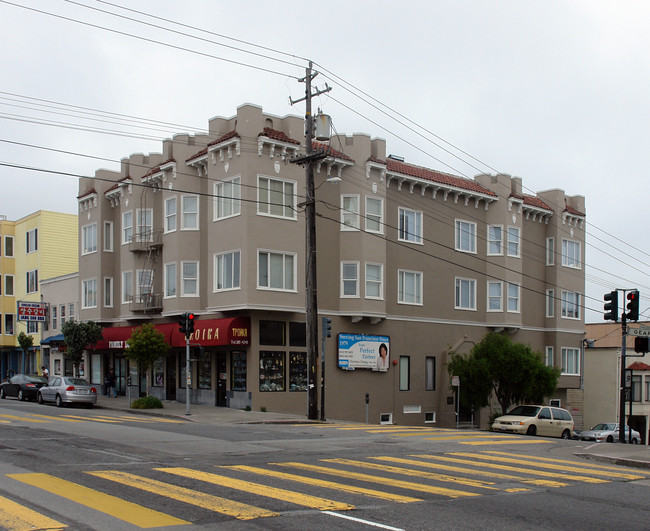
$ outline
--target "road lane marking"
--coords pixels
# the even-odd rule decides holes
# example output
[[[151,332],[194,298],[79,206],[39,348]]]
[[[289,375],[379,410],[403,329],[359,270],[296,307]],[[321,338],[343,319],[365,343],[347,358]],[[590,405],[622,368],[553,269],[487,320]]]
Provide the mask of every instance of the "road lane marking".
[[[270,470],[257,467],[242,465],[220,467],[223,468],[238,470],[274,477],[280,479],[298,482],[319,487],[333,489],[338,491],[359,494],[398,503],[406,503],[423,501],[422,499],[379,491],[335,482],[287,473]]]
[[[96,490],[43,473],[25,473],[23,474],[6,474],[11,478],[67,499],[134,525],[144,528],[158,527],[176,525],[187,525],[191,523],[171,516],[101,492]]]
[[[54,420],[58,421],[69,422],[82,422],[79,420],[73,419],[69,419],[56,416],[49,416],[38,414],[29,414],[34,417],[45,418],[54,421]]]
[[[499,490],[491,486],[495,483],[475,479],[458,477],[412,469],[408,469],[371,462],[372,463],[341,458],[333,458],[331,459],[323,459],[320,461],[325,462],[351,466],[391,473],[423,478],[439,481],[457,483],[467,486],[497,490]]]
[[[60,530],[69,526],[49,518],[35,511],[6,498],[0,496],[0,528],[7,531],[21,531],[33,529],[50,530]]]
[[[87,417],[71,415],[63,415],[64,417],[69,418],[76,419],[80,419],[84,421],[96,422],[105,423],[119,423],[119,421],[107,420],[101,419],[94,417]]]
[[[426,437],[425,440],[436,441],[458,440],[465,438],[470,438],[474,439],[477,438],[494,440],[495,439],[499,440],[509,438],[509,436],[489,435],[488,434],[482,435],[459,435],[455,436],[444,434],[446,435],[435,437]]]
[[[155,494],[170,498],[205,509],[234,517],[240,520],[249,520],[264,517],[278,516],[279,513],[220,497],[140,476],[120,471],[97,471],[86,473]]]
[[[530,440],[516,440],[506,441],[502,440],[494,441],[487,440],[483,441],[459,441],[459,444],[470,445],[483,445],[493,443],[501,443],[511,445],[537,444],[554,444],[554,441],[548,441],[542,440],[532,439]]]
[[[353,505],[297,492],[287,490],[241,480],[224,476],[181,467],[173,468],[156,468],[155,470],[190,478],[254,494],[313,508],[320,510],[348,510],[355,509]]]
[[[27,422],[38,423],[48,423],[51,421],[47,420],[31,419],[29,418],[12,415],[6,414],[0,414],[0,417],[14,420],[18,420]]]
[[[480,496],[480,494],[476,493],[441,487],[437,487],[399,480],[393,478],[376,476],[352,472],[296,462],[283,462],[281,463],[271,463],[275,465],[289,467],[341,477],[386,485],[393,487],[419,491],[454,498]]]
[[[324,513],[333,516],[357,522],[369,526],[376,527],[393,531],[404,531],[404,529],[398,528],[358,518],[349,516],[349,515],[335,513],[330,511],[324,511]]]

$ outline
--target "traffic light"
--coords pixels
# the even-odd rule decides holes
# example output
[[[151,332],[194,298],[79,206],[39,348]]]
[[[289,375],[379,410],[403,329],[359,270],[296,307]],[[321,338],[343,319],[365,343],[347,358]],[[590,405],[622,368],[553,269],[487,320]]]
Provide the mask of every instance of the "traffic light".
[[[635,352],[640,353],[646,353],[650,350],[649,347],[649,338],[645,337],[635,336],[635,341],[634,348]]]
[[[331,337],[331,319],[326,317],[322,317],[322,338],[324,339],[327,337]]]
[[[190,336],[194,333],[195,325],[195,317],[193,313],[187,313],[186,315],[187,319],[186,334],[186,336]]]
[[[627,294],[627,298],[628,302],[627,307],[628,312],[626,316],[628,320],[638,321],[639,315],[639,290],[633,290]]]
[[[179,330],[183,335],[187,334],[187,319],[188,315],[187,313],[183,313],[180,317],[178,322],[180,326]]]
[[[605,304],[604,309],[607,313],[604,314],[604,319],[609,320],[618,321],[618,291],[615,290],[611,292],[604,295]]]

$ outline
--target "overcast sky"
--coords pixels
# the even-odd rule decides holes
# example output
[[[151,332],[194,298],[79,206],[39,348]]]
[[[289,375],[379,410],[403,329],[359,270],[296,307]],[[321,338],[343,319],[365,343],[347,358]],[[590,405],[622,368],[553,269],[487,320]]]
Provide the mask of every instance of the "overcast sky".
[[[413,163],[471,178],[478,173],[498,171],[521,177],[526,194],[559,187],[571,195],[585,195],[587,216],[586,322],[602,322],[602,294],[616,288],[640,288],[642,311],[650,307],[649,248],[644,237],[647,212],[650,124],[650,39],[648,2],[562,1],[339,1],[320,2],[188,0],[184,1],[0,0],[0,150],[1,214],[14,221],[39,209],[77,213],[77,179],[72,175],[91,175],[100,167],[118,170],[118,160],[135,152],[160,152],[162,139],[176,133],[206,130],[209,117],[234,115],[238,106],[249,101],[276,115],[304,115],[304,104],[289,105],[289,97],[302,98],[306,58],[318,64],[317,87],[327,82],[334,89],[313,102],[331,116],[337,133],[362,132],[387,139],[387,150]],[[369,97],[354,97],[355,87],[425,129],[415,133],[368,105]],[[182,26],[145,16],[149,14],[186,25]],[[140,127],[123,116],[143,118]],[[10,165],[35,167],[47,172],[15,168]],[[151,25],[172,28],[183,36]],[[148,23],[142,24],[106,12]],[[435,144],[455,153],[455,158]],[[454,151],[444,140],[463,151]]]

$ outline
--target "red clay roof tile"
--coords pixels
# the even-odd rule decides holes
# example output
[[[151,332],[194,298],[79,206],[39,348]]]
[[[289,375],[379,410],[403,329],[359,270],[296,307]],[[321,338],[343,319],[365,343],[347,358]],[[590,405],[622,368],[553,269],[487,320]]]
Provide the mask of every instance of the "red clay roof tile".
[[[283,132],[276,130],[271,128],[265,127],[261,133],[257,136],[265,136],[274,140],[300,145],[300,141],[291,138]]]
[[[354,160],[344,153],[333,148],[329,145],[320,142],[314,141],[312,143],[312,150],[316,152],[320,152],[324,153],[329,156],[340,159],[349,161],[354,163]]]

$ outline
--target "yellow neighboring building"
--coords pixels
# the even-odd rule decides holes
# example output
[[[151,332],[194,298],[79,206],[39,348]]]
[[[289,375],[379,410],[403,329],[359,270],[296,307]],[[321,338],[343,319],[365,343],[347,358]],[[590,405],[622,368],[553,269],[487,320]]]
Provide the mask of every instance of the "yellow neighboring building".
[[[40,340],[43,326],[47,326],[47,322],[42,324],[17,321],[17,301],[41,302],[40,280],[76,272],[78,271],[78,220],[76,215],[46,211],[38,211],[16,221],[7,220],[5,216],[0,218],[0,378],[4,380],[13,373],[37,373],[41,364]],[[21,331],[34,337],[33,348],[25,357],[16,339]],[[77,315],[71,315],[67,319],[76,319]]]

